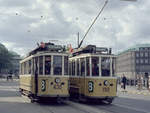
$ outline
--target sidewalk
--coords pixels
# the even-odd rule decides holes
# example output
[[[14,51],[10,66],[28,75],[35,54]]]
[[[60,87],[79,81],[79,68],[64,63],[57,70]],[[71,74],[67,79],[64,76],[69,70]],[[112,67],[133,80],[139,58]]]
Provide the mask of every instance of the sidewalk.
[[[117,85],[117,90],[119,93],[123,93],[134,94],[142,95],[146,95],[150,96],[150,91],[148,89],[144,88],[140,90],[138,90],[136,86],[126,86],[126,90],[124,92],[124,88],[123,90],[120,85]]]

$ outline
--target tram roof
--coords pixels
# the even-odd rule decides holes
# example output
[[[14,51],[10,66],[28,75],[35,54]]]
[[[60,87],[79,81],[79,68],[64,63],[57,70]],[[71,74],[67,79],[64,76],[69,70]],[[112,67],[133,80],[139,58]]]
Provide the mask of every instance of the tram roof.
[[[72,51],[71,57],[77,56],[85,54],[88,55],[86,54],[95,55],[113,55],[111,52],[111,48],[107,49],[109,48],[103,47],[96,47],[96,45],[88,45],[82,48],[76,49],[73,53]]]
[[[55,45],[55,44],[50,42],[46,43],[41,42],[41,45],[37,45],[39,46],[33,50],[30,52],[29,52],[28,56],[36,54],[40,52],[43,53],[49,53],[47,52],[52,53],[65,53],[65,47],[63,47],[60,45]]]

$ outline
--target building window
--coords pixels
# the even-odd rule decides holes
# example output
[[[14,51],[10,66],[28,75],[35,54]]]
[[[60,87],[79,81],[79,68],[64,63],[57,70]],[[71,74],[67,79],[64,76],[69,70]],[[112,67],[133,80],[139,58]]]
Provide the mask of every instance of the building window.
[[[145,52],[145,57],[148,57],[148,52]]]
[[[139,57],[139,53],[136,53],[136,57]]]
[[[143,53],[140,53],[140,56],[143,57]]]
[[[140,62],[143,63],[143,59],[140,59]]]
[[[148,59],[145,59],[145,64],[148,64]]]
[[[139,62],[139,60],[137,58],[136,61],[137,65]]]

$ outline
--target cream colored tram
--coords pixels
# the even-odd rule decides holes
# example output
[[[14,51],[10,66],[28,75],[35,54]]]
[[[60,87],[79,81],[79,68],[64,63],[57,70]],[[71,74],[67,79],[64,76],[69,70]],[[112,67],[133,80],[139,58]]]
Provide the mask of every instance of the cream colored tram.
[[[23,94],[28,96],[32,101],[36,100],[45,99],[57,99],[55,100],[65,99],[69,97],[68,88],[68,55],[67,53],[63,51],[62,47],[55,45],[51,43],[45,43],[43,47],[43,45],[30,52],[28,57],[24,58],[20,63],[20,92]]]
[[[111,54],[111,50],[109,50],[106,48],[99,48],[93,45],[88,45],[86,47],[76,51],[77,52],[72,53],[72,55],[69,59],[69,66],[70,84],[70,88],[69,90],[71,98],[75,98],[80,100],[89,101],[87,100],[96,101],[105,101],[109,104],[112,103],[113,99],[117,96],[117,79],[114,74],[115,72],[115,56]]]

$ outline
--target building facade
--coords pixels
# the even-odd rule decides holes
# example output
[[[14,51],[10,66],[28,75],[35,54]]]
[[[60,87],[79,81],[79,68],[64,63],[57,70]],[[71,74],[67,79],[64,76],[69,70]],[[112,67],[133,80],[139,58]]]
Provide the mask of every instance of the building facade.
[[[136,46],[129,49],[125,51],[124,51],[117,55],[116,64],[116,74],[120,79],[124,73],[125,77],[126,76],[129,81],[129,84],[137,84],[137,80],[140,78],[141,79],[143,79],[143,85],[147,87],[148,83],[146,82],[148,82],[148,78],[150,74],[150,44],[139,44],[141,45],[136,45]]]

